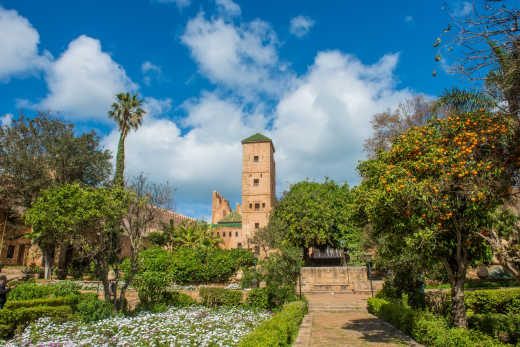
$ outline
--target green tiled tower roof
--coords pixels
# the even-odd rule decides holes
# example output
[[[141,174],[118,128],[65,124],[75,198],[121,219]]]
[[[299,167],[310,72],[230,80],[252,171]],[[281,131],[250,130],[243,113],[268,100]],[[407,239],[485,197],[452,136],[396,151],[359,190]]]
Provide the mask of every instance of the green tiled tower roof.
[[[241,215],[237,210],[233,211],[218,222],[219,224],[224,223],[241,223],[242,221],[242,217]]]
[[[273,141],[269,138],[259,133],[257,133],[241,141],[242,144],[246,143],[265,142],[271,142]]]

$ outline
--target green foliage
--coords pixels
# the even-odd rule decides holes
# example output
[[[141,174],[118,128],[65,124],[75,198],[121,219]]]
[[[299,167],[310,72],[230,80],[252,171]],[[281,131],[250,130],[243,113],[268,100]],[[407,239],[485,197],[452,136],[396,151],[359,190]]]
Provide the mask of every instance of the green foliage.
[[[108,178],[111,172],[110,151],[99,149],[99,137],[94,131],[77,136],[73,124],[56,119],[45,113],[40,113],[35,117],[31,119],[21,116],[13,121],[10,127],[0,127],[0,181],[3,185],[0,189],[0,200],[4,202],[4,207],[12,208],[18,206],[29,207],[41,190],[48,188],[56,184],[63,184],[77,182],[92,186],[97,186]]]
[[[77,295],[69,295],[65,297],[56,297],[35,299],[23,300],[15,300],[7,301],[3,308],[10,310],[14,310],[20,308],[25,308],[39,306],[75,306],[78,302],[81,296]]]
[[[19,284],[7,294],[8,301],[19,300],[28,300],[45,298],[50,297],[62,297],[74,295],[78,295],[80,287],[72,281],[65,281],[52,284],[41,285],[31,281]]]
[[[450,328],[446,320],[431,313],[423,311],[416,311],[406,306],[396,303],[391,302],[378,298],[370,298],[367,303],[369,312],[387,321],[399,329],[408,334],[418,342],[429,346],[448,347],[465,346],[469,347],[504,346],[501,343],[485,335],[481,332],[459,328]]]
[[[121,186],[124,184],[125,151],[124,146],[126,137],[131,130],[133,129],[137,130],[142,123],[142,120],[147,111],[141,108],[143,100],[138,99],[136,94],[130,95],[130,93],[120,93],[116,95],[117,101],[111,105],[111,109],[108,113],[109,117],[114,119],[119,126],[120,134],[116,163],[116,170],[114,178],[114,184]]]
[[[256,272],[254,267],[242,267],[242,277],[240,281],[240,287],[244,289],[253,287],[253,283],[256,276],[256,283],[257,285],[260,281],[259,280],[261,276],[261,274],[257,272]]]
[[[297,277],[298,278],[302,264],[302,255],[300,249],[284,247],[277,252],[272,253],[265,259],[261,263],[261,271],[266,284],[266,289],[269,299],[269,307],[273,308],[278,307],[289,301],[293,301],[296,299],[295,286]]]
[[[314,246],[323,246],[328,245],[339,248],[356,245],[359,241],[360,228],[354,223],[353,214],[356,209],[354,205],[354,196],[347,184],[340,186],[330,179],[322,183],[303,181],[291,186],[290,190],[284,193],[273,213],[273,217],[283,224],[286,231],[285,240],[294,246],[306,248]]]
[[[508,288],[506,289],[478,290],[466,292],[464,301],[466,310],[470,311],[477,314],[499,313],[503,314],[510,313],[512,314],[520,312],[520,288]],[[431,311],[444,316],[448,316],[451,311],[451,297],[448,291],[439,291],[437,292],[428,292],[426,296],[426,302],[427,306]]]
[[[267,288],[253,288],[249,293],[246,300],[246,306],[256,308],[264,309],[268,309],[270,308],[269,301],[269,293]]]
[[[158,301],[152,302],[140,302],[136,308],[136,312],[143,311],[147,311],[155,313],[163,312],[167,310],[171,306],[180,307],[184,307],[198,304],[197,301],[192,298],[188,295],[180,292],[174,291],[165,291],[161,296]]]
[[[520,342],[520,315],[516,314],[512,315],[511,314],[507,315],[503,314],[489,313],[491,314],[479,314],[471,315],[468,320],[468,324],[469,328],[481,331],[491,336],[496,338],[505,343],[508,343],[516,345]]]
[[[159,302],[163,301],[163,297],[171,281],[167,274],[163,272],[153,271],[144,271],[146,272],[141,272],[136,275],[134,280],[134,284],[138,292],[139,300],[144,304]]]
[[[72,310],[70,306],[64,306],[40,306],[22,307],[14,310],[4,309],[0,310],[0,333],[0,337],[5,339],[11,336],[16,331],[20,331],[33,321],[43,317],[50,317],[59,320],[64,321],[72,317]]]
[[[284,305],[281,311],[277,313],[269,320],[262,323],[239,343],[238,347],[263,347],[286,346],[291,346],[295,339],[301,322],[308,309],[306,302],[298,301]]]
[[[241,291],[224,289],[225,288],[207,287],[201,287],[199,290],[199,295],[201,299],[202,304],[206,306],[212,307],[217,306],[239,306],[242,304],[242,300],[243,296]]]
[[[82,295],[79,299],[79,301],[75,307],[75,318],[85,323],[97,321],[103,319],[108,318],[114,315],[114,309],[112,304],[108,302],[98,299],[97,293],[89,293]]]

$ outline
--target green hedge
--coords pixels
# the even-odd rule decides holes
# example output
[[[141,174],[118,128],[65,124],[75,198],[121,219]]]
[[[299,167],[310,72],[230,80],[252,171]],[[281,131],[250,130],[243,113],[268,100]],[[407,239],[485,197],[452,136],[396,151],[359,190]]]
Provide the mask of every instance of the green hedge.
[[[505,289],[497,289],[465,291],[465,308],[472,313],[480,314],[497,313],[520,313],[520,288],[507,288]],[[448,317],[451,312],[451,300],[450,291],[439,291],[435,292],[428,292],[426,295],[426,303],[430,310],[438,314]]]
[[[303,301],[299,301],[286,304],[283,306],[281,311],[277,313],[269,320],[263,322],[254,330],[250,333],[239,343],[238,347],[263,347],[286,346],[291,346],[295,339],[301,322],[308,309],[307,303]]]
[[[39,285],[32,281],[29,281],[18,285],[8,293],[8,301],[13,300],[29,300],[50,297],[61,297],[79,294],[80,286],[71,281],[65,281],[44,285]]]
[[[449,327],[447,321],[442,317],[437,316],[432,313],[423,311],[416,311],[408,307],[379,298],[372,298],[368,300],[368,311],[372,313],[388,322],[414,338],[417,342],[430,346],[446,347],[455,346],[479,347],[496,346],[503,346],[505,345],[479,331]]]
[[[212,307],[217,306],[240,306],[242,303],[242,298],[243,296],[241,291],[224,289],[225,288],[205,287],[201,287],[199,290],[199,295],[201,299],[202,304],[206,306]]]
[[[33,321],[43,317],[49,317],[61,320],[69,320],[72,316],[72,308],[69,306],[34,306],[32,307],[24,307],[13,310],[4,309],[0,310],[0,333],[0,337],[5,339],[10,337],[15,331],[20,331]]]
[[[170,281],[180,284],[205,283],[222,283],[227,282],[232,275],[242,267],[246,267],[254,265],[255,260],[252,252],[247,250],[241,249],[225,250],[218,248],[213,249],[211,248],[182,248],[175,251],[171,252],[158,248],[151,248],[140,253],[140,273],[148,272],[161,273]],[[128,260],[123,263],[123,270],[129,266]]]
[[[253,288],[249,293],[246,300],[246,306],[250,307],[254,307],[262,309],[268,309],[270,308],[269,301],[269,296],[268,289],[266,288]]]
[[[472,315],[468,317],[468,326],[472,329],[476,329],[496,338],[503,342],[517,345],[520,341],[520,314],[498,314],[492,313],[483,315],[479,314]]]
[[[79,300],[79,295],[70,295],[66,297],[57,297],[37,299],[27,300],[14,300],[6,302],[4,308],[9,310],[13,310],[24,307],[47,306],[63,306],[67,305],[69,306],[73,306],[77,304]]]

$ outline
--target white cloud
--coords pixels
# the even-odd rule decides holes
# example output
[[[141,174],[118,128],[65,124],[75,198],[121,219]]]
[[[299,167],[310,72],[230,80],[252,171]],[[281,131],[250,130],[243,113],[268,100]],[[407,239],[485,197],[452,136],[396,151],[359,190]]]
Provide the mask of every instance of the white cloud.
[[[406,23],[409,23],[413,21],[413,16],[407,15],[409,16],[405,16],[405,19],[404,19]]]
[[[261,20],[257,20],[237,26],[220,18],[205,19],[204,13],[199,13],[196,17],[190,20],[182,37],[182,42],[190,48],[191,54],[198,64],[200,72],[213,82],[232,89],[237,93],[250,96],[252,94],[259,92],[270,94],[276,94],[285,88],[284,80],[288,75],[279,73],[283,64],[279,62],[276,48],[278,44],[277,36],[269,24]]]
[[[306,178],[319,179],[328,176],[339,182],[347,181],[351,184],[358,184],[359,178],[354,170],[359,160],[363,159],[362,144],[371,131],[369,123],[372,115],[394,106],[413,94],[408,90],[395,88],[394,70],[398,60],[398,54],[388,54],[372,65],[365,65],[353,56],[336,51],[319,52],[309,71],[293,81],[292,88],[280,96],[274,114],[264,114],[261,109],[252,111],[234,98],[222,98],[216,93],[205,92],[198,98],[188,100],[182,106],[188,116],[176,122],[165,118],[147,117],[142,127],[136,132],[129,135],[127,142],[127,174],[132,175],[143,171],[156,180],[169,181],[177,188],[177,206],[182,213],[200,216],[209,214],[211,190],[217,190],[233,202],[240,202],[241,176],[241,139],[260,131],[273,139],[276,148],[277,188],[280,193],[291,184]],[[116,150],[118,137],[116,128],[104,141],[107,147]]]
[[[4,127],[8,127],[11,126],[13,118],[13,115],[8,113],[1,117],[0,118],[0,126]]]
[[[216,0],[216,4],[218,9],[225,14],[229,15],[230,16],[240,16],[241,14],[241,10],[239,6],[231,0]]]
[[[162,76],[162,70],[160,66],[154,64],[149,61],[145,61],[141,66],[141,71],[143,75],[143,80],[145,84],[149,86],[151,82],[152,77],[158,78]]]
[[[146,112],[146,117],[153,117],[163,115],[169,112],[172,108],[172,98],[158,99],[151,97],[145,97],[144,100],[143,108]]]
[[[189,0],[155,0],[156,2],[161,3],[173,3],[180,9],[187,7],[191,4],[191,1]]]
[[[292,18],[290,22],[290,33],[294,35],[299,38],[301,38],[306,35],[307,35],[310,30],[314,25],[315,21],[310,18],[305,16],[299,15],[299,16]]]
[[[463,1],[458,3],[454,6],[454,7],[451,14],[456,17],[463,17],[469,15],[473,10],[473,6],[471,2],[467,1]]]
[[[124,69],[113,60],[108,53],[102,51],[100,41],[83,35],[69,43],[67,50],[47,69],[46,80],[50,92],[37,107],[63,112],[65,117],[81,120],[94,119],[103,121],[108,119],[107,113],[115,95],[122,92],[135,91],[138,87],[128,77]]]
[[[22,17],[14,10],[7,10],[0,6],[0,82],[7,82],[11,76],[34,72],[43,69],[48,63],[50,58],[47,52],[42,56],[38,54],[39,35],[37,31],[26,18]]]

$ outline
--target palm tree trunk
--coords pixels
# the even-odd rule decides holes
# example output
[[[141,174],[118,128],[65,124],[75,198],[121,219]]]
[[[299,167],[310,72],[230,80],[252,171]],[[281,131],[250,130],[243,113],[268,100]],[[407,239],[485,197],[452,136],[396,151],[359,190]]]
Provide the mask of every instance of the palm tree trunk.
[[[124,177],[125,155],[125,136],[121,133],[119,141],[116,162],[116,167],[114,179],[114,184],[116,185],[123,186],[124,184]]]

